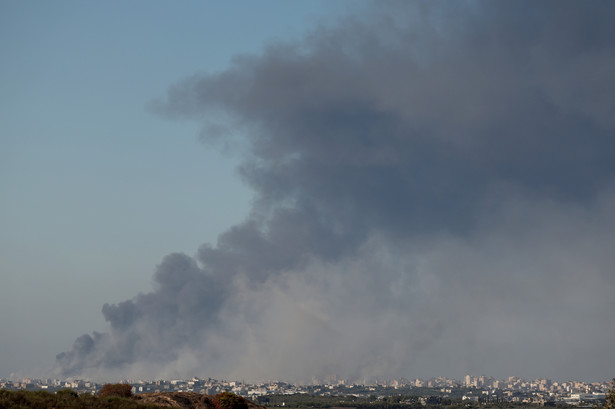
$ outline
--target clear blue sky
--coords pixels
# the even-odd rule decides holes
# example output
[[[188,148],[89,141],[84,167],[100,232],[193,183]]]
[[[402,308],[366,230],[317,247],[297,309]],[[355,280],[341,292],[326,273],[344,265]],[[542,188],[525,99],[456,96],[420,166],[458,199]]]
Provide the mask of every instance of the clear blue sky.
[[[106,2],[88,1],[4,1],[0,3],[0,256],[0,327],[0,378],[52,365],[55,354],[69,347],[77,334],[103,328],[102,303],[120,301],[151,289],[151,273],[164,255],[175,250],[192,254],[205,242],[215,243],[218,234],[247,215],[251,196],[234,171],[236,159],[198,142],[198,124],[163,119],[146,110],[149,101],[166,96],[168,86],[195,72],[212,72],[224,69],[236,53],[258,53],[268,42],[295,38],[322,19],[331,18],[345,9],[344,2],[318,1],[266,1],[189,1],[179,2],[157,1]]]

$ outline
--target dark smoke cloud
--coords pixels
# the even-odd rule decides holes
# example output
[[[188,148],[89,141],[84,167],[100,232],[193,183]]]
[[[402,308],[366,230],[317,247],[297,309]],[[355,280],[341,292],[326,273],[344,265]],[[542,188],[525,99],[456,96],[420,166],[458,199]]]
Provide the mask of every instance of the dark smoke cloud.
[[[102,309],[109,326],[107,333],[80,336],[70,351],[57,355],[57,366],[63,375],[130,374],[142,376],[205,373],[215,376],[302,380],[334,374],[359,380],[377,377],[448,375],[459,376],[468,371],[500,376],[516,375],[605,379],[612,375],[611,341],[615,339],[614,304],[615,181],[615,6],[610,2],[518,2],[452,2],[382,3],[365,14],[341,19],[336,26],[320,27],[299,43],[274,43],[259,55],[239,56],[225,72],[194,74],[170,88],[167,98],[152,105],[158,113],[203,122],[202,139],[242,153],[240,176],[255,192],[254,208],[246,220],[221,235],[216,246],[203,245],[194,258],[177,253],[166,257],[156,271],[154,291]]]

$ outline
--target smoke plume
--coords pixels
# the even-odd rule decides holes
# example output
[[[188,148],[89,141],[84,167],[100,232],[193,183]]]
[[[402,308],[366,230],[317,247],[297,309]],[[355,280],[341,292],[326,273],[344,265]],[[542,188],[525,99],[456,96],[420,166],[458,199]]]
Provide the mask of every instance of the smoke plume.
[[[308,33],[299,43],[275,42],[256,55],[238,55],[226,70],[215,73],[197,73],[170,87],[167,97],[151,104],[159,115],[202,122],[201,139],[242,156],[238,174],[254,192],[254,204],[247,218],[220,235],[215,245],[204,244],[195,256],[171,253],[156,268],[153,291],[101,309],[108,324],[106,332],[79,336],[70,351],[57,355],[57,368],[64,375],[96,376],[102,373],[151,378],[180,374],[235,378],[304,381],[333,374],[353,380],[474,373],[602,379],[612,376],[615,298],[615,138],[615,4],[611,2],[386,2]]]

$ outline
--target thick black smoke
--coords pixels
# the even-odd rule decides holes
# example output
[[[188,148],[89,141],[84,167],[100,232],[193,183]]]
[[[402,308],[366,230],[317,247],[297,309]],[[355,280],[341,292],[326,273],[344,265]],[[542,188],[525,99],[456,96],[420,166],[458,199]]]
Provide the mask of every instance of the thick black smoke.
[[[298,43],[276,43],[259,55],[238,56],[227,70],[212,74],[197,74],[171,87],[167,98],[154,104],[154,109],[168,117],[203,121],[203,139],[239,149],[244,157],[239,170],[243,179],[255,192],[254,208],[246,220],[223,233],[215,246],[203,245],[196,256],[169,254],[155,272],[155,291],[103,308],[109,331],[78,337],[72,350],[56,357],[63,375],[112,373],[147,376],[183,373],[302,380],[333,374],[360,380],[373,376],[459,375],[469,371],[495,375],[606,378],[613,365],[609,344],[615,337],[614,265],[615,225],[615,6],[614,2],[512,2],[467,2],[381,3],[366,15],[343,18],[337,25],[320,27]]]

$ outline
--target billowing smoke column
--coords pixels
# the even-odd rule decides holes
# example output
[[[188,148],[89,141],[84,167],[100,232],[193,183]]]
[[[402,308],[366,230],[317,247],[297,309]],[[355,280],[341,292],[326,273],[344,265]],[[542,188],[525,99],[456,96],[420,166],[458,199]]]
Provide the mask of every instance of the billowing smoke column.
[[[109,326],[107,332],[79,336],[70,351],[57,355],[57,368],[64,375],[118,374],[151,377],[179,374],[195,374],[252,379],[277,378],[299,381],[333,374],[359,380],[374,377],[461,375],[468,370],[495,375],[563,376],[607,379],[613,366],[615,263],[615,56],[615,4],[611,2],[520,2],[466,2],[382,3],[365,18],[356,15],[310,33],[302,42],[273,44],[260,55],[238,57],[227,70],[213,74],[197,74],[173,86],[165,100],[154,103],[154,109],[165,116],[203,121],[203,139],[242,150],[241,178],[255,191],[254,207],[246,220],[223,233],[215,246],[203,245],[195,257],[172,253],[156,268],[154,291],[102,309]]]

